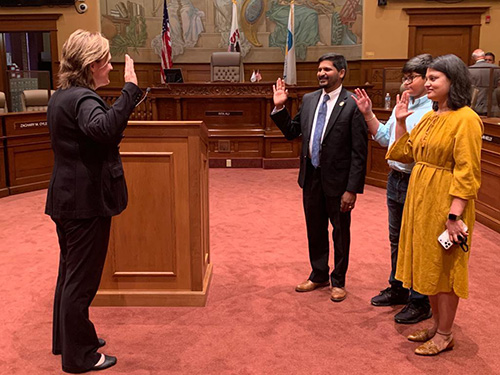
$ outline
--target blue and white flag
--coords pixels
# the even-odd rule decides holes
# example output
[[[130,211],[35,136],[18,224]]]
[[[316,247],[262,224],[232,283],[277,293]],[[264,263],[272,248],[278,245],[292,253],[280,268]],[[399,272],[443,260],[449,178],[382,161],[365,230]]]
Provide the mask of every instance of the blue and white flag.
[[[285,57],[283,78],[286,84],[293,85],[297,84],[296,75],[296,59],[295,52],[294,29],[294,4],[293,0],[291,1],[290,7],[290,11],[288,23],[287,34],[287,41],[285,53]]]

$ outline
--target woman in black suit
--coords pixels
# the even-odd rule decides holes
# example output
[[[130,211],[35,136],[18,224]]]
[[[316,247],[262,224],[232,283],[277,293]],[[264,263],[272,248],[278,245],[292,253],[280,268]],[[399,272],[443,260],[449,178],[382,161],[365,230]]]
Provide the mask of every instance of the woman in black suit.
[[[98,338],[94,327],[89,318],[89,307],[98,289],[106,256],[110,231],[111,217],[123,211],[127,204],[127,191],[118,148],[129,117],[143,93],[138,87],[132,59],[126,54],[124,79],[125,83],[121,95],[111,108],[96,94],[95,90],[109,83],[109,73],[112,68],[108,41],[98,33],[77,30],[68,38],[63,47],[59,76],[59,87],[49,101],[47,118],[55,161],[47,196],[46,212],[56,224],[60,248],[59,271],[55,294],[53,322],[53,354],[62,354],[62,368],[65,372],[78,373],[108,368],[116,364],[116,357],[97,353],[98,348],[105,345],[105,341]]]

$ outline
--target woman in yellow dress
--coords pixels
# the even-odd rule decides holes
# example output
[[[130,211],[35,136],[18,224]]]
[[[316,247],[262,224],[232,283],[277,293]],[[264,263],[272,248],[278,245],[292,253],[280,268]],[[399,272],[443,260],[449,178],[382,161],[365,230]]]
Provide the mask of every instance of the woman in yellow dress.
[[[397,102],[396,115],[396,141],[388,151],[386,158],[407,163],[416,162],[411,175],[403,216],[396,276],[406,286],[429,296],[435,324],[430,328],[420,330],[407,337],[410,341],[425,342],[414,351],[420,355],[435,355],[454,347],[452,327],[460,298],[468,298],[468,258],[475,217],[475,201],[480,184],[480,160],[483,126],[480,117],[468,107],[471,102],[471,84],[467,66],[455,55],[445,55],[435,59],[427,70],[426,83],[429,98],[433,101],[433,111],[428,112],[409,135],[406,130],[405,120],[411,113],[408,109],[409,96],[406,91]],[[446,228],[454,245],[446,251],[441,245],[437,238]]]

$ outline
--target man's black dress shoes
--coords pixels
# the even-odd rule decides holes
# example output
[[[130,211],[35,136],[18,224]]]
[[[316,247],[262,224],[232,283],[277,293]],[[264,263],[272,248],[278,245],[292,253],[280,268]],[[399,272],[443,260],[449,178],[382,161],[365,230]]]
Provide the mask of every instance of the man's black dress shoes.
[[[432,311],[430,306],[428,302],[423,302],[411,300],[400,312],[396,314],[394,318],[396,323],[403,324],[414,324],[432,317]]]
[[[401,288],[397,289],[389,287],[383,290],[376,296],[371,299],[371,304],[375,306],[388,306],[404,304],[408,304],[409,290]]]

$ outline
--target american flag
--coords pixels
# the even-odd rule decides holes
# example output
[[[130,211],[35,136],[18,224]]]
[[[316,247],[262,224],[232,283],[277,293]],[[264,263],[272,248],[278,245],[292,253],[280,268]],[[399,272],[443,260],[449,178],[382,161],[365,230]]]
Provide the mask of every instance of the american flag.
[[[170,33],[169,17],[167,8],[167,4],[166,0],[164,0],[163,22],[162,27],[162,39],[161,62],[162,67],[161,72],[161,82],[166,84],[166,79],[164,69],[170,69],[172,66],[172,49]]]

